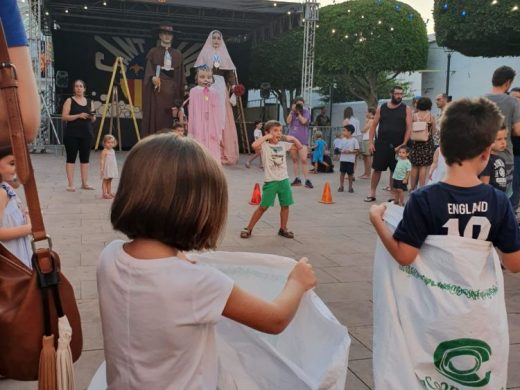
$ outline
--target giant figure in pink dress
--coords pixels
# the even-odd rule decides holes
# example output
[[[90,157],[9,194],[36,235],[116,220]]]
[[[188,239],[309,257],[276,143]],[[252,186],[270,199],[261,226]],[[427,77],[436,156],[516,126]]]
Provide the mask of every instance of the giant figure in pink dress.
[[[204,65],[197,68],[196,81],[198,85],[190,90],[189,99],[189,110],[188,135],[208,148],[212,156],[220,163],[221,161],[221,147],[222,139],[220,101],[220,96],[213,85],[213,77],[211,69]]]
[[[237,163],[239,157],[237,132],[232,107],[229,99],[231,91],[237,83],[236,68],[231,59],[228,52],[221,32],[217,30],[213,30],[209,35],[195,63],[195,67],[206,65],[213,71],[213,76],[215,81],[214,87],[218,93],[219,97],[220,127],[222,131],[221,160],[222,164],[231,165]]]

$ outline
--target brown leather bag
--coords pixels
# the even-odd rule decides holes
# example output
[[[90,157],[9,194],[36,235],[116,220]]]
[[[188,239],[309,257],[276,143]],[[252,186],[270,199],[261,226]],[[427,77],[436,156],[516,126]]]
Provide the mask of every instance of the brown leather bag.
[[[60,379],[56,379],[56,361],[51,362],[52,353],[57,344],[58,328],[58,317],[66,316],[72,328],[70,348],[74,362],[79,358],[82,348],[82,337],[80,317],[72,286],[61,272],[59,256],[52,250],[52,243],[45,230],[32,166],[27,147],[21,119],[17,93],[17,80],[16,69],[10,62],[3,29],[0,22],[0,104],[0,109],[8,111],[8,124],[11,143],[16,162],[18,179],[23,184],[32,225],[33,245],[33,271],[0,244],[0,375],[17,380],[40,380],[40,389],[55,389]],[[37,242],[48,244],[36,249]]]

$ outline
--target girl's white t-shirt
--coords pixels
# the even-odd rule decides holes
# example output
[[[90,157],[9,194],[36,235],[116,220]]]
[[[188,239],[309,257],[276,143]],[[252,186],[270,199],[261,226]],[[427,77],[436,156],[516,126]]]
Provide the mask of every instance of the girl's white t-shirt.
[[[260,129],[255,129],[254,132],[254,139],[256,140],[262,137],[263,136],[262,134],[262,130]]]
[[[217,366],[215,325],[220,318],[234,284],[233,280],[214,268],[201,264],[194,264],[175,257],[150,260],[137,260],[123,250],[124,240],[115,240],[102,251],[97,271],[97,279],[107,372],[108,389],[215,389],[217,385]]]

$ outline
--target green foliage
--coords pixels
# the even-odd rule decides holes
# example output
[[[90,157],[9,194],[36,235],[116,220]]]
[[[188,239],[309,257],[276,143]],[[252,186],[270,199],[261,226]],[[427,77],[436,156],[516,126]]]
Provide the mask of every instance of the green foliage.
[[[426,66],[428,46],[426,28],[420,14],[411,7],[403,3],[392,0],[353,0],[339,4],[328,6],[320,9],[319,31],[317,35],[317,53],[316,64],[321,70],[339,74],[347,71],[359,73],[377,73],[383,71],[388,71],[399,73],[406,71],[413,71]],[[395,7],[400,7],[398,12]]]
[[[352,0],[340,4],[328,6],[320,9],[319,27],[316,39],[316,85],[326,85],[334,78],[342,82],[349,95],[366,101],[370,105],[374,105],[383,92],[384,97],[388,96],[388,86],[399,73],[425,68],[427,63],[428,45],[426,27],[419,13],[406,4],[393,0]]]
[[[336,93],[350,100],[365,100],[370,105],[376,105],[378,97],[387,97],[389,88],[398,74],[426,67],[428,48],[426,28],[421,16],[411,7],[395,0],[352,0],[340,4],[327,6],[320,9],[320,18],[316,36],[315,77],[315,85],[322,87],[322,92],[328,95],[329,84],[334,79],[339,86]],[[291,91],[291,97],[297,93],[301,83],[301,77],[303,42],[303,29],[299,28],[253,47],[249,86],[258,88],[262,82],[270,82],[274,93],[286,108],[285,91]]]
[[[252,56],[248,83],[248,87],[259,88],[261,83],[268,82],[271,84],[271,91],[277,98],[282,106],[287,110],[289,106],[287,99],[288,94],[290,100],[300,93],[301,85],[302,55],[303,51],[303,28],[298,28],[267,41],[261,42],[252,48]]]
[[[520,9],[512,10],[515,6],[520,7],[520,3],[516,0],[499,0],[493,5],[491,0],[473,0],[469,1],[451,0],[435,0],[434,13],[436,37],[438,45],[452,49],[468,56],[482,56],[486,57],[509,56],[515,56],[520,55]]]

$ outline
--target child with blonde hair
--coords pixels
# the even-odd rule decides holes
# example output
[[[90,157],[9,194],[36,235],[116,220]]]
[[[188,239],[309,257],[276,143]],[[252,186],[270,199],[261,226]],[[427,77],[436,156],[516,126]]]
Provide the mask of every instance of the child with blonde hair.
[[[312,158],[312,162],[314,166],[314,173],[318,173],[318,164],[323,164],[326,168],[330,165],[324,161],[325,151],[327,143],[322,139],[323,135],[321,131],[316,131],[314,134],[315,141],[313,147],[312,145],[313,153]]]
[[[118,178],[118,169],[116,157],[115,152],[113,148],[117,145],[117,141],[115,137],[110,134],[106,134],[103,139],[103,144],[104,148],[101,154],[100,164],[100,168],[102,181],[102,199],[113,199],[115,195],[112,191],[111,185],[113,179]]]
[[[0,147],[0,241],[5,247],[28,267],[32,269],[31,259],[33,252],[31,248],[31,222],[27,210],[22,209],[22,204],[12,186],[16,181],[16,169],[14,156],[11,147]]]
[[[107,387],[114,389],[217,389],[216,325],[223,316],[260,331],[268,333],[279,333],[285,329],[296,313],[304,292],[314,287],[316,280],[313,270],[306,258],[302,258],[293,268],[282,291],[271,303],[242,290],[227,276],[215,268],[190,260],[184,251],[215,249],[223,232],[227,217],[228,195],[226,179],[220,165],[205,148],[190,138],[166,134],[148,136],[138,143],[128,155],[121,176],[120,185],[111,210],[111,221],[114,228],[127,236],[129,241],[115,240],[102,251],[97,271],[97,279],[107,372]]]

